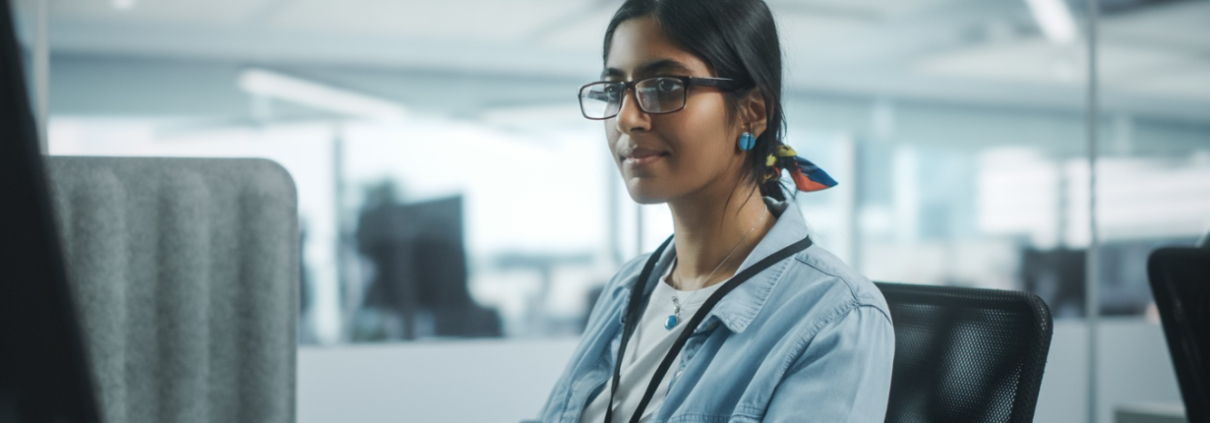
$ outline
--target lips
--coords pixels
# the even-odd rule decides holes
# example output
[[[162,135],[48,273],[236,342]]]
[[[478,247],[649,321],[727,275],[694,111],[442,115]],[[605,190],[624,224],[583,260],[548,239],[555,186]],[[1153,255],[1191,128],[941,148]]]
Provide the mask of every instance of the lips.
[[[668,155],[668,153],[656,150],[644,148],[634,148],[628,150],[622,155],[623,163],[628,166],[633,167],[645,166],[662,158]]]

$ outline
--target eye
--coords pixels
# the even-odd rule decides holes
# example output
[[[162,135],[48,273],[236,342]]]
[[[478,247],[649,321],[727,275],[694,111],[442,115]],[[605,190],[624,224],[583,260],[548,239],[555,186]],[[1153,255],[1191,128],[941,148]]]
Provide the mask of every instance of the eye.
[[[677,81],[670,79],[662,79],[658,81],[657,87],[660,92],[666,93],[671,92],[679,88],[679,84]]]
[[[609,84],[604,87],[604,92],[608,98],[613,99],[620,97],[621,87],[617,84]]]

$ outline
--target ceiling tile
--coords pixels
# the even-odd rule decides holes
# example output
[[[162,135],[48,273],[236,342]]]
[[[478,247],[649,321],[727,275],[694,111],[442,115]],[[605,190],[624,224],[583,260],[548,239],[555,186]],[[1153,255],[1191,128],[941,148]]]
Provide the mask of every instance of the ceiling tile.
[[[320,32],[333,32],[461,42],[472,41],[491,43],[507,43],[522,40],[529,34],[566,16],[574,14],[589,6],[588,2],[549,0],[514,0],[508,1],[486,0],[403,1],[395,0],[296,0],[270,20],[274,28]]]
[[[822,14],[847,15],[857,16],[864,15],[868,17],[890,17],[917,12],[946,3],[951,2],[955,0],[766,0],[770,7],[775,9],[792,10]]]
[[[114,2],[105,0],[48,0],[50,15],[55,18],[65,18],[100,22],[115,21],[177,24],[224,25],[222,26],[242,24],[264,8],[279,0],[209,0],[205,1],[185,0],[134,0],[129,8],[119,9],[113,6]]]
[[[866,20],[834,16],[825,16],[813,14],[795,13],[783,13],[775,10],[775,17],[777,24],[781,43],[788,56],[792,56],[791,52],[810,49],[824,45],[842,43],[846,41],[845,37],[873,28],[876,24]]]
[[[1197,49],[1203,53],[1210,54],[1210,0],[1175,2],[1170,4],[1157,6],[1133,13],[1106,17],[1098,24],[1102,39],[1122,43],[1146,44]]]
[[[1038,37],[1032,37],[1016,41],[974,45],[927,56],[916,62],[915,71],[924,74],[976,79],[1012,81],[1045,84],[1070,84],[1081,83],[1086,77],[1086,52],[1079,46],[1058,46]],[[1143,78],[1165,70],[1182,67],[1194,59],[1184,52],[1149,48],[1142,48],[1104,43],[1098,50],[1100,80],[1106,84],[1127,83],[1134,79]]]
[[[600,53],[603,47],[604,34],[610,21],[616,10],[617,6],[611,2],[608,7],[602,7],[576,19],[561,23],[558,27],[544,35],[538,42],[544,47],[565,50],[575,50],[588,49]]]
[[[1056,84],[1057,83],[1071,82],[1081,74],[1081,64],[1076,49],[1056,46],[1038,38],[1021,41],[987,44],[978,44],[926,56],[916,62],[914,70],[921,74],[978,79],[985,79]]]

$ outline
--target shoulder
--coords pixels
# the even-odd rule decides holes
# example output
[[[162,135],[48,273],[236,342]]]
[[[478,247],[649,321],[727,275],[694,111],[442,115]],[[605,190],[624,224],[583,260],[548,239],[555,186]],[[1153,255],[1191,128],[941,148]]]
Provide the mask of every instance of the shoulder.
[[[629,289],[634,283],[653,253],[645,253],[633,258],[622,265],[608,284],[606,289]]]
[[[835,314],[844,314],[857,309],[865,309],[876,310],[890,322],[890,313],[884,297],[876,285],[829,251],[818,245],[813,246],[793,256],[788,265],[785,276],[778,287],[783,297],[797,297],[799,304],[809,305],[813,308],[834,308]]]
[[[617,318],[625,307],[629,296],[629,292],[647,260],[652,254],[643,254],[623,264],[610,280],[605,285],[590,310],[589,317],[583,333],[583,339],[588,339],[601,335],[618,322]]]
[[[621,265],[610,280],[604,287],[601,294],[601,300],[615,300],[622,296],[627,295],[636,281],[647,261],[649,260],[653,253],[645,253],[633,258]]]

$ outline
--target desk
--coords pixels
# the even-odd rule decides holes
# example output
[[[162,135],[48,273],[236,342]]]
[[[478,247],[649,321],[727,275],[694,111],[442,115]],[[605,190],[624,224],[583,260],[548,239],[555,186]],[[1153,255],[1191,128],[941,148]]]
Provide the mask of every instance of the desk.
[[[1115,423],[1187,423],[1184,405],[1178,401],[1158,401],[1154,402],[1137,402],[1118,405],[1115,409]]]

